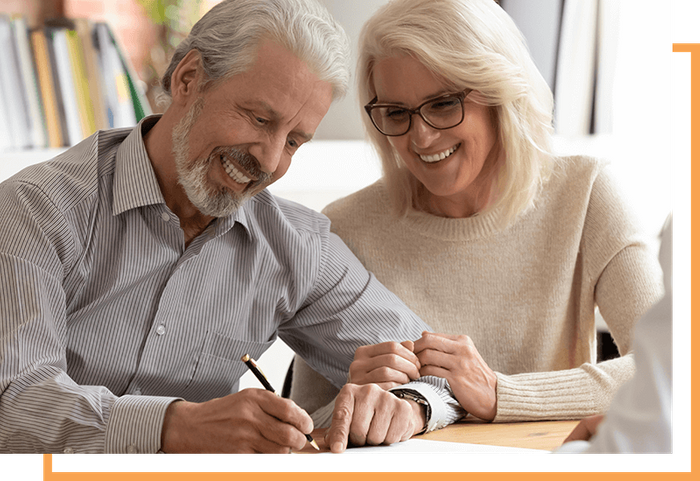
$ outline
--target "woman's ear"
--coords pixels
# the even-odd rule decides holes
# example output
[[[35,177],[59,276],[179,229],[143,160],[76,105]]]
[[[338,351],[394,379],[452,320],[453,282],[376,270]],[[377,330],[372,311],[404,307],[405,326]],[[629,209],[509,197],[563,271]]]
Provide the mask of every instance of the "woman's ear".
[[[204,76],[201,60],[201,54],[195,49],[191,49],[183,58],[173,72],[171,78],[171,94],[173,103],[181,103],[185,104],[199,93]]]

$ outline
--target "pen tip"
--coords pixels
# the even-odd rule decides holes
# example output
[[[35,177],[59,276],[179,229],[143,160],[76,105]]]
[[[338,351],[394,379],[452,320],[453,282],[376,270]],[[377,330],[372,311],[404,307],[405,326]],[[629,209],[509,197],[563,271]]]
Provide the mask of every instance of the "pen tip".
[[[315,440],[311,440],[310,443],[316,450],[320,450],[319,446],[318,445]]]

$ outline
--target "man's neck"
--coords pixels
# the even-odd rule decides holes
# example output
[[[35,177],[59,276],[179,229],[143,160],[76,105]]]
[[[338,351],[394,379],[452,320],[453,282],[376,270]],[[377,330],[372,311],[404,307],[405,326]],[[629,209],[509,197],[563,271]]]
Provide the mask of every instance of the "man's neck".
[[[190,201],[178,180],[178,176],[172,149],[172,130],[173,126],[167,111],[159,120],[144,136],[144,144],[166,204],[171,211],[179,218],[181,227],[184,233],[186,247],[195,238],[204,231],[215,218],[201,213]]]

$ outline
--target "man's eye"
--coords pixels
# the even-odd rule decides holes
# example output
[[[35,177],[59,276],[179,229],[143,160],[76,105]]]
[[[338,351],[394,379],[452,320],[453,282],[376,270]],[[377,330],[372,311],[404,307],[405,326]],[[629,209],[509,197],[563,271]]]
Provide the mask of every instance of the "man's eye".
[[[297,141],[291,138],[290,137],[287,141],[287,143],[290,147],[295,148],[295,149],[299,147],[299,145]]]
[[[260,117],[255,117],[255,121],[260,125],[265,125],[269,122],[267,119]]]

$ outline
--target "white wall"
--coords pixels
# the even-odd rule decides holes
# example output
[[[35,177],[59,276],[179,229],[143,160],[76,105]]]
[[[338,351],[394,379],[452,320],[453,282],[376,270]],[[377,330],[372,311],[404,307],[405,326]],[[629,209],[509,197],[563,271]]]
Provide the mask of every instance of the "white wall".
[[[364,130],[360,118],[360,109],[357,98],[355,79],[353,75],[351,82],[350,90],[347,96],[341,101],[334,103],[317,130],[315,138],[325,140],[331,139],[356,140],[364,138]],[[357,58],[357,44],[362,26],[381,5],[385,4],[387,0],[319,0],[343,27],[350,38],[353,57],[353,73]]]

